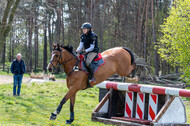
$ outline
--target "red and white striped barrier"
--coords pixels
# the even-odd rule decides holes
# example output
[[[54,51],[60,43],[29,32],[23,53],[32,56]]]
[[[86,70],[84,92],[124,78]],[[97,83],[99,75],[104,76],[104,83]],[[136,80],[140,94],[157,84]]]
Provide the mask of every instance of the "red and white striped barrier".
[[[98,88],[107,89],[111,89],[111,88],[118,91],[122,93],[125,92],[125,100],[124,117],[112,117],[112,119],[117,119],[127,121],[138,122],[142,122],[142,124],[148,124],[152,123],[156,126],[157,123],[157,125],[166,124],[186,124],[187,118],[186,120],[186,115],[185,104],[184,106],[182,99],[179,97],[190,97],[190,90],[176,88],[147,85],[135,84],[129,83],[113,82],[105,81],[97,85]],[[104,105],[100,104],[101,105],[96,108],[100,108],[100,112],[101,112],[109,113],[108,110],[110,103],[101,101],[101,103],[105,103]],[[106,99],[107,101],[110,99]]]
[[[98,88],[108,89],[113,88],[114,90],[127,91],[138,92],[154,94],[167,95],[177,96],[186,97],[190,97],[190,90],[174,88],[168,87],[164,87],[148,85],[133,84],[129,83],[122,83],[118,82],[120,83],[114,82],[105,81],[97,85]]]
[[[132,117],[133,111],[132,112],[133,108],[133,104],[134,96],[134,92],[126,92],[125,102],[126,100],[125,107],[125,117]]]
[[[140,92],[137,93],[137,97],[136,110],[136,118],[140,119],[144,119],[144,115],[145,101],[145,94]]]
[[[149,96],[149,100],[148,113],[148,120],[154,120],[155,116],[156,117],[158,106],[158,95],[156,94],[150,94]]]

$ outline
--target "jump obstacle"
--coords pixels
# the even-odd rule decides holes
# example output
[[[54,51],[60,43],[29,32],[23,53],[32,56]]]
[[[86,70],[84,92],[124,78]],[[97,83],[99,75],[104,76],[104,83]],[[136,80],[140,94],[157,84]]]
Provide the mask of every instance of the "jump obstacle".
[[[105,81],[97,85],[98,88],[100,88],[99,99],[100,103],[98,105],[94,110],[92,114],[92,121],[99,121],[107,124],[124,125],[131,126],[129,125],[136,126],[144,125],[161,126],[177,126],[181,125],[184,126],[188,126],[187,122],[185,105],[180,97],[190,97],[190,90],[174,88],[157,86],[148,85],[144,85],[128,83],[113,82]]]

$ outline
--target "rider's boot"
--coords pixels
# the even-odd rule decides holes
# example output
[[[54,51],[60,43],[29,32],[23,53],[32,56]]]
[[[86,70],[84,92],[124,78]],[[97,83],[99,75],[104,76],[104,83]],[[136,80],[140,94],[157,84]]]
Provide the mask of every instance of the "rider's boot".
[[[91,62],[88,67],[87,65],[90,76],[89,83],[96,83],[95,76],[94,78],[94,74],[91,64]]]

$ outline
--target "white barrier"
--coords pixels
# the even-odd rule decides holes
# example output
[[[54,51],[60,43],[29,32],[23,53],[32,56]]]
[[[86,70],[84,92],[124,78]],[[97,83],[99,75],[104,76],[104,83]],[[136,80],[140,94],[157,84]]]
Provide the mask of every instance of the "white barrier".
[[[96,120],[97,122],[97,119],[101,120],[99,116],[96,116],[103,112],[103,114],[108,114],[107,117],[110,118],[108,122],[113,122],[113,119],[116,124],[119,122],[115,121],[116,120],[121,120],[125,122],[133,122],[138,123],[134,125],[136,125],[139,123],[143,124],[148,125],[152,124],[153,125],[187,125],[186,122],[186,113],[185,106],[183,102],[179,96],[184,97],[190,97],[190,90],[180,89],[176,88],[164,87],[157,86],[145,85],[126,83],[121,83],[105,81],[97,85],[98,88],[104,89],[108,89],[108,90],[112,89],[119,92],[125,92],[125,106],[123,114],[123,117],[112,116],[110,111],[112,111],[111,107],[113,103],[112,97],[113,97],[112,91],[108,93],[107,94],[104,98],[99,104],[94,111],[93,114],[92,120]],[[159,98],[164,96],[165,99],[168,95],[168,97],[166,101],[162,99],[159,102]],[[160,102],[164,102],[162,106],[160,104]],[[144,97],[147,95],[149,97]],[[159,108],[160,105],[161,107]],[[146,114],[146,119],[145,117]]]

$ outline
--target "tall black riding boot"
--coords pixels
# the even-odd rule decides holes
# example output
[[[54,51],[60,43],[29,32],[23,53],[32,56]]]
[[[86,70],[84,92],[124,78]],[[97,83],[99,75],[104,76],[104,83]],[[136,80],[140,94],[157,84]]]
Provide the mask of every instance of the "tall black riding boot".
[[[89,82],[92,83],[90,82],[95,83],[96,83],[96,80],[95,79],[93,70],[91,64],[88,65],[90,66],[87,66],[90,76],[90,78]]]

